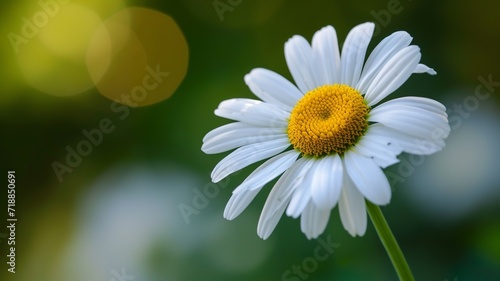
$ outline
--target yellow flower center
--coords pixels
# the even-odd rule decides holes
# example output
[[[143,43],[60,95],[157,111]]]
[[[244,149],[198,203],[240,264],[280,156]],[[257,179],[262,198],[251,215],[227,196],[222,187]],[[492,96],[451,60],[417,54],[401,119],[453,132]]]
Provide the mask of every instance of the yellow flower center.
[[[321,86],[310,91],[303,96],[297,103],[291,113],[287,133],[290,141],[295,149],[299,150],[305,156],[321,156],[333,153],[342,154],[349,148],[354,145],[363,134],[368,125],[367,118],[369,108],[360,93],[352,87],[341,84]]]

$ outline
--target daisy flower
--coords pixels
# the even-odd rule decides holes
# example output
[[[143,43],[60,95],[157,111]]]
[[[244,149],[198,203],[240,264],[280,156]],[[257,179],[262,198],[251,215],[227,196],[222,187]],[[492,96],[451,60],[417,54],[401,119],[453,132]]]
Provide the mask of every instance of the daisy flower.
[[[249,204],[267,183],[279,176],[266,201],[258,223],[257,232],[262,239],[268,238],[284,213],[293,218],[300,218],[301,231],[310,239],[318,237],[326,228],[332,209],[338,205],[341,222],[351,236],[364,235],[367,225],[367,213],[365,199],[376,205],[387,205],[391,198],[390,184],[382,169],[399,162],[397,155],[403,152],[422,155],[428,155],[440,150],[445,146],[444,140],[450,132],[445,106],[435,100],[419,97],[402,97],[378,104],[396,90],[414,73],[437,74],[432,68],[420,63],[421,55],[419,47],[411,44],[412,38],[407,32],[398,31],[383,39],[373,50],[365,63],[365,55],[374,30],[374,23],[364,23],[353,28],[348,34],[340,52],[335,29],[329,25],[314,33],[311,45],[303,37],[295,35],[286,42],[284,48],[286,62],[296,85],[275,72],[261,68],[254,69],[243,78],[250,89],[260,100],[237,98],[223,101],[215,111],[217,116],[237,121],[212,130],[203,139],[202,151],[210,155],[235,149],[215,166],[211,175],[213,182],[218,182],[232,173],[264,159],[268,159],[252,172],[234,191],[224,211],[224,218],[231,220],[237,217]]]

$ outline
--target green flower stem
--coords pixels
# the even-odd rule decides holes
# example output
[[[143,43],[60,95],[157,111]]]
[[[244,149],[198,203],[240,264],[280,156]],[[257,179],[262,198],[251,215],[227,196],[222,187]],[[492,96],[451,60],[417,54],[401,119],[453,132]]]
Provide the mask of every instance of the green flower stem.
[[[384,246],[401,281],[414,281],[414,278],[406,260],[382,213],[380,207],[366,200],[366,205],[368,213],[377,232],[383,245]]]

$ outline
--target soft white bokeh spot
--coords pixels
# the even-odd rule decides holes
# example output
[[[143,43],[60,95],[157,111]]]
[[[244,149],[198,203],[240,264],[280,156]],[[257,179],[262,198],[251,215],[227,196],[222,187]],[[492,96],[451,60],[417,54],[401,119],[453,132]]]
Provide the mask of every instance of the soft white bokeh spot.
[[[153,280],[154,273],[150,266],[152,260],[159,252],[161,257],[172,261],[164,265],[165,280],[179,280],[174,276],[179,276],[184,268],[180,266],[203,242],[203,224],[186,224],[178,209],[178,203],[191,201],[191,189],[201,187],[204,183],[195,173],[169,165],[157,166],[134,165],[134,166],[117,167],[106,172],[95,182],[88,193],[83,196],[75,235],[68,248],[66,262],[63,266],[63,276],[71,276],[71,280],[109,280],[113,279],[112,270],[120,271],[125,267],[127,274],[135,276],[137,280]]]
[[[92,280],[113,280],[113,270],[120,273],[123,268],[130,275],[141,281],[157,280],[158,275],[163,280],[184,280],[189,276],[217,276],[220,272],[231,273],[240,273],[255,270],[264,263],[272,251],[272,243],[265,243],[255,236],[254,222],[258,219],[258,215],[243,217],[239,226],[231,224],[222,217],[223,203],[228,195],[223,188],[214,196],[207,196],[208,204],[200,209],[193,205],[194,189],[204,192],[204,187],[213,183],[204,181],[198,174],[169,164],[159,165],[143,165],[136,164],[128,166],[118,166],[103,173],[81,197],[80,207],[76,217],[75,235],[69,242],[58,271],[61,280],[85,281]],[[190,216],[188,224],[179,208],[180,204],[195,208],[199,212]],[[193,267],[204,267],[208,265],[209,271],[192,272]]]
[[[497,109],[493,108],[490,101],[480,101],[478,109],[462,116],[455,112],[449,111],[450,121],[452,131],[446,142],[446,146],[441,152],[426,158],[420,166],[415,167],[415,171],[408,179],[409,187],[404,189],[409,198],[421,212],[438,221],[459,219],[486,205],[500,200],[500,191],[498,187],[500,176],[498,169],[500,165],[500,151],[497,146],[500,142],[500,116]],[[459,104],[463,100],[455,98],[452,102],[444,103],[452,110],[454,104]]]

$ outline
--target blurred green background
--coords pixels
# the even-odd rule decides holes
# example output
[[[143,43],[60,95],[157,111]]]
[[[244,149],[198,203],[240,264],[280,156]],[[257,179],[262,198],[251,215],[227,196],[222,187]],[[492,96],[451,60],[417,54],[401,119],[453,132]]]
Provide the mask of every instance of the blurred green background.
[[[7,185],[5,181],[0,202],[0,279],[25,281],[220,280],[397,280],[396,275],[371,223],[364,237],[353,238],[343,229],[336,208],[321,239],[332,241],[338,245],[325,261],[311,261],[320,242],[307,240],[300,230],[299,221],[284,216],[269,240],[261,241],[256,234],[258,217],[271,186],[267,186],[241,216],[230,222],[222,218],[223,209],[233,190],[257,165],[248,168],[217,185],[210,185],[210,171],[225,154],[205,155],[200,151],[202,137],[211,129],[229,122],[213,115],[213,111],[221,100],[238,97],[253,98],[242,77],[256,66],[271,69],[291,79],[284,59],[283,43],[294,34],[300,34],[310,41],[314,32],[326,25],[335,26],[341,44],[349,30],[361,22],[372,21],[378,25],[370,50],[384,37],[398,30],[408,31],[422,50],[422,62],[437,70],[438,76],[415,75],[392,96],[413,95],[435,98],[447,106],[452,130],[444,151],[429,157],[400,156],[401,162],[386,170],[394,190],[391,204],[382,209],[412,268],[417,280],[500,280],[500,149],[500,66],[499,62],[500,38],[499,1],[473,1],[307,1],[264,0],[106,1],[78,0],[57,2],[60,8],[37,33],[15,51],[8,33],[22,34],[23,18],[30,19],[43,8],[38,1],[3,1],[0,5],[0,74],[1,174],[6,179],[8,170],[16,170],[16,274],[8,273]],[[87,69],[85,54],[93,33],[100,23],[123,9],[136,6],[151,9],[172,17],[184,35],[189,51],[187,74],[172,96],[159,102],[118,112],[94,85]],[[103,134],[102,141],[59,178],[54,170],[54,162],[67,165],[68,146],[75,150],[87,138],[82,131],[98,129],[102,120],[110,119],[115,130]],[[148,63],[155,65],[155,59],[170,61],[179,57],[168,48],[181,43],[170,33],[150,26],[142,32],[154,38]],[[134,75],[134,57],[117,68],[124,84]],[[291,273],[297,265],[301,267],[303,275]],[[482,96],[482,100],[475,94],[479,86]],[[70,5],[72,14],[64,15]],[[488,88],[480,81],[490,81]],[[189,209],[189,216],[181,212]]]

